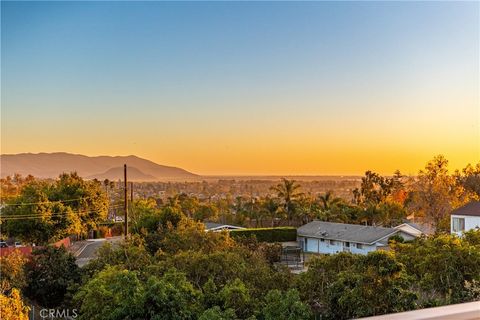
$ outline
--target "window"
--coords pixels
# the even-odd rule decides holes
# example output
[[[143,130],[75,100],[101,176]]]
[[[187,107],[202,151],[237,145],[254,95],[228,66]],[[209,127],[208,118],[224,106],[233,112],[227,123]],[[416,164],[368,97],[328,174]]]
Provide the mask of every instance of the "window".
[[[330,245],[336,245],[334,240],[330,240]]]
[[[358,243],[356,244],[357,248],[358,249],[363,249],[363,244]]]
[[[322,238],[321,237],[320,241],[323,242],[326,240]]]
[[[346,247],[350,247],[350,242],[344,242],[344,246]]]
[[[452,229],[454,232],[458,232],[466,230],[465,229],[465,219],[463,218],[454,218],[456,217],[452,218]]]

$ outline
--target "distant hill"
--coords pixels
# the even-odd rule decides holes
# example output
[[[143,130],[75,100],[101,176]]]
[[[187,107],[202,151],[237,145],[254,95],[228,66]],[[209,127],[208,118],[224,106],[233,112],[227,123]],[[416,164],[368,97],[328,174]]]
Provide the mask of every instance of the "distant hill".
[[[99,180],[103,180],[108,179],[114,181],[121,179],[122,181],[124,177],[124,167],[116,167],[110,169],[103,173],[96,174],[86,177],[89,179],[93,179],[95,178]],[[128,167],[128,180],[135,181],[155,181],[160,180],[154,176],[146,174],[134,167]]]
[[[160,165],[153,162],[133,155],[127,156],[99,156],[91,157],[83,155],[64,153],[21,153],[23,154],[0,155],[0,175],[3,177],[17,173],[24,175],[30,174],[36,177],[43,178],[54,178],[64,172],[69,172],[76,171],[81,177],[99,179],[103,177],[113,180],[123,178],[123,165],[126,164],[129,168],[129,174],[130,180],[141,181],[152,181],[194,179],[198,177],[197,175],[180,168],[168,166]]]

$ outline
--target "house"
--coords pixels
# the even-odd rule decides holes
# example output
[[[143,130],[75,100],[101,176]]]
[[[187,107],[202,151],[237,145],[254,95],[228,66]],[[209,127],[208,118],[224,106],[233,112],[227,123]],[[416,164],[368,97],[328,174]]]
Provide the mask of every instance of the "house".
[[[405,222],[393,228],[403,231],[416,237],[420,237],[422,235],[429,235],[434,233],[433,229],[427,225],[410,222]]]
[[[210,222],[206,222],[204,223],[205,227],[205,231],[210,232],[216,232],[224,230],[229,230],[242,229],[246,229],[242,227],[225,224],[216,223]]]
[[[402,237],[406,240],[412,240],[417,236],[400,229],[348,224],[326,222],[320,221],[313,221],[297,229],[297,240],[305,252],[331,254],[344,251],[361,254],[366,254],[388,245],[388,239],[393,236],[398,235]]]
[[[451,214],[451,233],[454,234],[461,235],[463,232],[480,228],[480,201],[473,201],[455,210]]]

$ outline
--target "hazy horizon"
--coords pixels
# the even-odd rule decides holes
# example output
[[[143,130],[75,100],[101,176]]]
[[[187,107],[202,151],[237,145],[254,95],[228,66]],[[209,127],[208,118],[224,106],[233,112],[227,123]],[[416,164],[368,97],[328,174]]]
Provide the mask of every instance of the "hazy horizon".
[[[451,171],[480,160],[479,53],[479,2],[105,2],[3,2],[1,6],[1,154],[60,151],[88,155],[134,155],[165,165],[177,166],[202,175],[361,175],[367,170],[391,175],[397,168],[406,174],[416,174],[434,155],[443,154],[449,160]]]
[[[10,156],[26,154],[36,155],[41,154],[65,154],[92,157],[137,157],[146,160],[152,161],[160,165],[176,167],[177,168],[183,169],[191,173],[198,175],[199,178],[217,178],[221,177],[226,178],[246,178],[253,177],[268,178],[295,177],[299,179],[303,177],[307,178],[318,177],[362,177],[365,173],[368,170],[380,173],[386,176],[393,176],[394,172],[387,173],[383,173],[373,168],[368,168],[361,172],[348,174],[338,173],[332,173],[324,174],[320,173],[306,174],[279,173],[273,174],[251,173],[240,173],[230,172],[215,174],[205,174],[201,172],[197,172],[185,167],[181,167],[174,164],[163,163],[159,163],[147,158],[140,157],[134,154],[116,155],[101,154],[95,155],[89,155],[72,152],[56,151],[51,152],[26,152],[15,154],[0,154],[0,156]],[[400,172],[407,176],[416,176],[419,170],[424,168],[420,167],[416,172]],[[450,168],[450,172],[454,172],[454,169]],[[1,165],[0,170],[1,172]]]

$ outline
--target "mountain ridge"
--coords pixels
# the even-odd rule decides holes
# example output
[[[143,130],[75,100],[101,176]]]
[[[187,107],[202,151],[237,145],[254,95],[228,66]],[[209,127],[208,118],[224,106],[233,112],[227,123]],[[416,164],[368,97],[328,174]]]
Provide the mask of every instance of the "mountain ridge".
[[[32,153],[4,154],[0,155],[0,175],[3,177],[17,173],[24,175],[32,174],[34,176],[41,178],[56,178],[60,173],[75,171],[81,176],[86,178],[104,175],[111,169],[121,167],[125,164],[138,170],[138,177],[149,178],[148,181],[154,181],[188,179],[193,179],[199,176],[179,167],[161,165],[147,159],[144,159],[134,155],[122,156],[89,156],[64,152],[47,153],[43,152],[41,153]]]

